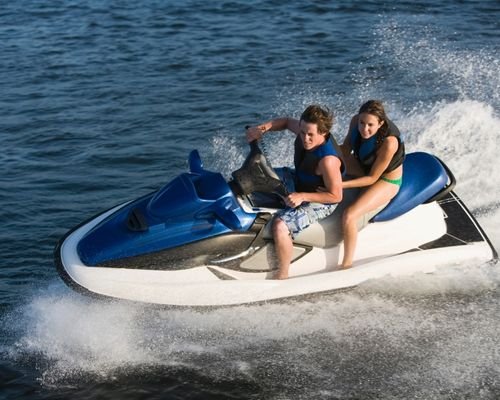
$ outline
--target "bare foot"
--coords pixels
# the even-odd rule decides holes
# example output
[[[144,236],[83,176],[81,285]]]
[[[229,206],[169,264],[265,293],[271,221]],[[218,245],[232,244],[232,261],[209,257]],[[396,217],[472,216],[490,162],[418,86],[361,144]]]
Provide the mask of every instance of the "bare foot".
[[[278,280],[283,280],[288,278],[288,273],[286,272],[278,271],[273,277],[273,279]]]
[[[351,265],[341,265],[340,269],[343,270],[349,269],[353,266]]]

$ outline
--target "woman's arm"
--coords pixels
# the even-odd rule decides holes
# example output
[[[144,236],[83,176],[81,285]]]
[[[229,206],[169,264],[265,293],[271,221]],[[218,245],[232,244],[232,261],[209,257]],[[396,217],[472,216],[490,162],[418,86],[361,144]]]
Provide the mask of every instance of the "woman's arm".
[[[363,187],[371,185],[378,181],[391,162],[392,158],[398,149],[399,143],[396,137],[388,136],[384,141],[377,153],[375,161],[368,175],[363,176],[358,178],[343,182],[342,185],[344,189],[348,188]]]

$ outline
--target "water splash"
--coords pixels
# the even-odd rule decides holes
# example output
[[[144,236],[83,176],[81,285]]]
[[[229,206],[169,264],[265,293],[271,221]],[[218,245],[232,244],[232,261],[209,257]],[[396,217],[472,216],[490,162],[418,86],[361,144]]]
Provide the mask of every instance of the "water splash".
[[[225,131],[221,131],[211,138],[210,149],[207,159],[207,162],[205,168],[215,171],[221,172],[228,180],[231,175],[231,172],[239,168],[243,164],[245,153],[243,149],[244,137],[241,133],[239,138],[235,135],[231,135]]]
[[[87,382],[117,381],[124,385],[131,374],[140,379],[156,370],[175,374],[182,370],[203,377],[211,382],[240,381],[252,382],[267,393],[295,395],[300,399],[318,388],[347,396],[354,386],[362,394],[374,389],[398,395],[399,387],[411,387],[418,392],[436,395],[440,382],[446,382],[447,387],[467,386],[476,390],[482,385],[478,376],[486,366],[494,375],[499,372],[499,355],[491,352],[499,343],[497,328],[499,271],[488,265],[448,268],[431,275],[420,274],[409,278],[386,278],[370,282],[352,291],[304,301],[215,309],[203,312],[195,310],[169,310],[112,302],[95,301],[69,293],[60,286],[40,294],[25,306],[13,311],[7,318],[12,322],[9,334],[17,338],[7,357],[20,361],[34,357],[38,360],[42,386],[60,387]],[[462,335],[453,335],[458,320]],[[352,374],[353,365],[364,372]],[[463,362],[473,360],[465,368]],[[421,371],[435,371],[429,375]]]
[[[441,102],[435,105],[428,111],[416,109],[409,113],[401,125],[411,133],[407,138],[408,147],[412,150],[427,151],[436,155],[448,164],[456,176],[458,183],[457,190],[463,196],[466,203],[475,208],[496,203],[499,193],[500,179],[495,172],[499,166],[496,127],[500,122],[500,117],[495,114],[491,106],[481,102],[469,100],[451,102]]]
[[[478,48],[464,49],[463,45],[459,48],[454,48],[453,43],[445,39],[439,39],[442,33],[437,26],[420,21],[418,17],[410,17],[405,21],[392,20],[379,25],[374,31],[373,59],[388,59],[392,60],[390,67],[386,67],[389,79],[377,80],[370,79],[369,71],[364,72],[366,80],[377,87],[386,86],[384,91],[390,99],[394,97],[396,87],[397,96],[413,101],[435,102],[445,100],[468,99],[488,103],[497,110],[500,104],[500,77],[498,73],[500,62],[496,49],[490,49],[483,47]]]

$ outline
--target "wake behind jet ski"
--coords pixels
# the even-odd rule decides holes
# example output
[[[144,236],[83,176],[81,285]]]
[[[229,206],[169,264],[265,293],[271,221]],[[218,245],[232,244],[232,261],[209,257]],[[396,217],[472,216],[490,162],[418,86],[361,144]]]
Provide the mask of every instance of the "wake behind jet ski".
[[[217,306],[260,302],[332,291],[357,285],[362,282],[387,275],[409,275],[416,272],[432,272],[438,267],[458,263],[470,262],[483,263],[498,258],[496,251],[477,222],[453,190],[455,179],[444,163],[428,153],[418,152],[408,154],[404,163],[405,180],[397,196],[359,233],[358,248],[353,268],[346,270],[336,269],[343,252],[340,218],[343,210],[356,193],[346,191],[345,199],[331,216],[309,227],[296,237],[289,279],[282,281],[270,280],[276,269],[269,222],[276,211],[284,207],[282,199],[286,190],[279,176],[281,169],[273,169],[255,141],[244,163],[227,181],[220,173],[204,169],[199,153],[194,149],[189,156],[189,169],[158,190],[134,200],[121,203],[74,228],[61,239],[55,249],[55,259],[59,274],[69,286],[81,292],[112,298],[155,304],[179,306]]]

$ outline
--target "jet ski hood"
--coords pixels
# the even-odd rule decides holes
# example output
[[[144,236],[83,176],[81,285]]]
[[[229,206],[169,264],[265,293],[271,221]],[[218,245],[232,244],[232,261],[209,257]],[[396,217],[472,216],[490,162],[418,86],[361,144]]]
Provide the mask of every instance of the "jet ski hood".
[[[245,212],[238,203],[227,182],[221,174],[204,170],[193,165],[194,172],[184,173],[178,176],[159,190],[128,204],[106,218],[84,236],[79,243],[77,251],[84,264],[96,266],[107,261],[130,257],[162,250],[234,231],[247,231],[253,222],[256,215]]]

